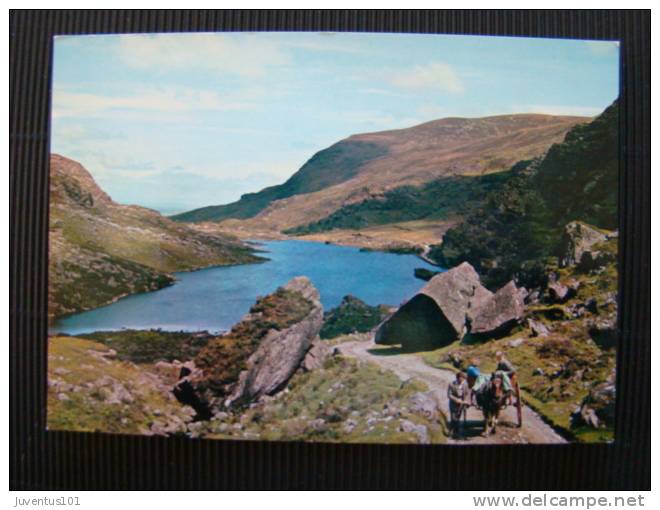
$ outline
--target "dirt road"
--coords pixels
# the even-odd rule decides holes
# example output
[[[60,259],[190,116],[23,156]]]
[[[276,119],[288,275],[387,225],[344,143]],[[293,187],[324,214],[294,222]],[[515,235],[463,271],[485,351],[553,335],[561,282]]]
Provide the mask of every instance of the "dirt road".
[[[377,353],[377,346],[370,340],[343,343],[337,346],[342,354],[377,364],[396,373],[403,380],[415,378],[426,383],[431,391],[436,395],[446,416],[449,416],[447,393],[447,386],[455,377],[451,371],[434,368],[428,365],[417,354],[405,354]],[[559,435],[532,410],[528,407],[523,407],[523,428],[515,427],[517,423],[515,408],[509,406],[501,414],[497,434],[485,438],[480,436],[483,419],[482,412],[471,407],[467,412],[467,438],[462,440],[449,440],[453,443],[466,444],[503,444],[510,443],[515,444],[538,443],[563,443],[567,441]]]

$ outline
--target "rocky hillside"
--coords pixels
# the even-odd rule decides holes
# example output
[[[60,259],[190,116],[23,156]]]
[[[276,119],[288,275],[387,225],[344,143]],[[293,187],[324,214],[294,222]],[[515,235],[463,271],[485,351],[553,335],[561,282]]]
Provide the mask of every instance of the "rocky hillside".
[[[52,430],[96,431],[215,438],[403,443],[443,443],[446,438],[446,426],[437,399],[423,383],[411,379],[404,382],[395,374],[373,364],[346,358],[328,342],[317,338],[324,317],[316,290],[306,278],[299,276],[272,294],[259,299],[244,319],[223,337],[214,337],[204,332],[123,331],[93,333],[84,338],[54,337],[49,339],[48,428]]]
[[[155,211],[136,206],[118,205],[98,186],[89,172],[78,163],[54,153],[50,161],[49,287],[49,313],[51,317],[101,306],[128,294],[159,289],[175,281],[170,272],[191,270],[206,266],[251,263],[261,261],[250,248],[234,238],[222,235],[202,233],[165,218]]]
[[[574,127],[567,135],[564,141],[553,146],[544,157],[518,164],[505,184],[487,195],[482,205],[467,215],[462,223],[448,230],[440,243],[428,254],[442,266],[451,267],[465,261],[469,262],[484,276],[487,285],[498,286],[514,277],[526,286],[535,286],[545,264],[545,258],[559,255],[565,224],[578,219],[599,228],[616,229],[618,222],[617,204],[618,190],[618,106],[617,101],[601,115],[591,123]]]
[[[406,129],[354,135],[316,154],[284,184],[246,195],[237,202],[221,206],[206,207],[175,216],[175,220],[192,222],[232,220],[227,224],[236,228],[269,229],[275,232],[296,227],[325,218],[342,207],[381,197],[388,191],[403,186],[419,186],[437,179],[460,175],[479,175],[505,170],[517,161],[534,157],[544,152],[553,143],[560,141],[571,127],[588,119],[580,117],[566,117],[528,114],[490,117],[478,119],[450,118],[430,122]]]
[[[172,393],[171,388],[176,382],[180,368],[173,370],[166,364],[139,364],[118,359],[117,352],[104,345],[87,339],[68,337],[49,338],[48,357],[48,430],[56,430],[142,434],[149,435],[179,434],[185,432],[195,416],[194,409],[180,404]]]
[[[429,364],[437,368],[465,369],[471,364],[479,364],[482,371],[491,372],[496,367],[495,353],[502,350],[517,369],[526,402],[566,435],[581,441],[610,441],[613,437],[615,397],[617,326],[617,233],[601,231],[582,223],[573,222],[565,226],[563,247],[559,258],[545,265],[542,285],[524,290],[524,307],[517,314],[516,321],[508,321],[508,328],[495,334],[479,335],[478,341],[457,340],[423,355]],[[479,328],[479,309],[488,311],[482,304],[467,325],[469,335]],[[492,308],[500,312],[488,315],[501,323],[506,318],[504,302]],[[445,301],[442,308],[447,314],[455,310],[457,303]]]

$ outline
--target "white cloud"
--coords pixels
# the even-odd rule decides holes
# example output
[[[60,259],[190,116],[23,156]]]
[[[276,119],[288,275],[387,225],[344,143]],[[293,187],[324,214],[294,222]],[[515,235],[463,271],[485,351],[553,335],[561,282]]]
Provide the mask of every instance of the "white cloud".
[[[289,55],[278,46],[262,38],[246,36],[239,38],[217,34],[187,34],[183,35],[171,34],[161,35],[124,35],[119,38],[119,57],[132,68],[168,71],[199,69],[251,78],[262,76],[269,67],[280,66],[289,63]]]
[[[183,88],[164,87],[146,89],[139,91],[132,95],[113,96],[89,93],[81,93],[71,92],[55,89],[53,93],[53,118],[74,117],[89,117],[112,111],[129,111],[178,113],[205,110],[242,110],[251,109],[255,106],[248,102],[237,101],[231,98],[224,99],[217,93],[212,91]]]
[[[392,85],[399,88],[412,90],[437,89],[452,93],[462,93],[464,88],[462,82],[455,70],[450,65],[440,62],[434,62],[429,64],[416,66],[411,69],[389,74],[384,79]]]

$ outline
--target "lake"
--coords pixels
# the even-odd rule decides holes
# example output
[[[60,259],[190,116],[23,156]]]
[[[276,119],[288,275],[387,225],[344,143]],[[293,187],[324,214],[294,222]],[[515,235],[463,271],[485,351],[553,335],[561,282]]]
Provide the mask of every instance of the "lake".
[[[246,314],[259,296],[263,296],[272,292],[295,276],[303,275],[309,277],[320,293],[325,310],[337,306],[345,295],[351,294],[371,305],[384,304],[397,306],[414,295],[425,283],[413,276],[414,267],[422,267],[439,270],[414,255],[401,255],[378,252],[361,251],[357,248],[329,245],[315,242],[286,240],[265,242],[260,245],[269,261],[259,264],[208,268],[199,271],[176,273],[177,282],[171,286],[154,292],[132,295],[106,306],[62,318],[51,327],[50,333],[80,334],[98,330],[139,329],[160,328],[164,330],[208,331],[215,332],[228,330]]]

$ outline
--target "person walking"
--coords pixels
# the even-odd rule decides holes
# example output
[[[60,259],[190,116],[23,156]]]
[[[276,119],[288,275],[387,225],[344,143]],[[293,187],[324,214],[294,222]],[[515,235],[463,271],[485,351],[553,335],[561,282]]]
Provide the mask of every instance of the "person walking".
[[[454,439],[463,437],[463,423],[461,420],[463,414],[469,405],[468,396],[469,390],[465,373],[461,371],[457,372],[455,380],[449,384],[447,393],[449,401],[450,417],[450,430]]]

